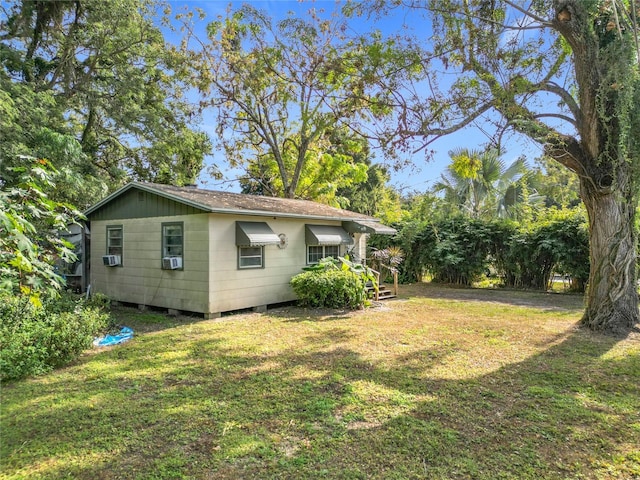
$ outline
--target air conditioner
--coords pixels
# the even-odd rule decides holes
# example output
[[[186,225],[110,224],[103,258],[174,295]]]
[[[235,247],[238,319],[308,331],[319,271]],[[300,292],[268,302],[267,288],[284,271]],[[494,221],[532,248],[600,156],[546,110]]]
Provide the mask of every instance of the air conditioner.
[[[106,255],[102,257],[103,263],[106,266],[116,266],[121,264],[121,260],[119,255]]]
[[[163,257],[162,260],[162,268],[165,269],[177,269],[182,268],[182,257]]]

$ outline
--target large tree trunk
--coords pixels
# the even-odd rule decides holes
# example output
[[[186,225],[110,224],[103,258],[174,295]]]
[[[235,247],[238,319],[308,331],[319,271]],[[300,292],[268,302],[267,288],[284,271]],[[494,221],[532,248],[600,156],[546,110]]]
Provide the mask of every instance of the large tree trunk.
[[[630,192],[623,194],[618,190],[609,191],[595,188],[588,178],[581,180],[581,195],[589,216],[590,246],[590,274],[586,302],[586,310],[581,323],[593,330],[620,335],[626,334],[639,322],[638,297],[636,286],[636,242],[634,229],[635,205]],[[618,178],[625,174],[630,175],[629,169],[622,167],[618,173]]]
[[[633,158],[628,157],[638,154],[633,147],[631,126],[635,120],[635,103],[633,81],[635,60],[627,37],[613,34],[611,29],[597,27],[619,22],[613,11],[607,8],[604,1],[599,10],[581,0],[554,0],[554,27],[572,47],[575,76],[578,88],[578,108],[573,108],[580,140],[570,139],[567,143],[567,158],[554,157],[580,175],[581,196],[589,215],[590,247],[590,272],[586,301],[586,310],[581,323],[593,330],[616,334],[627,334],[639,322],[638,299],[636,280],[636,243],[634,222],[636,209]]]

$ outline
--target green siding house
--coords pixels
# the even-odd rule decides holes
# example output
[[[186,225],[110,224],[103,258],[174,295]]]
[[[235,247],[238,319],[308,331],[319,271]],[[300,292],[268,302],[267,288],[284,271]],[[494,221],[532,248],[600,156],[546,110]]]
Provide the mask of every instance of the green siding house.
[[[288,281],[304,267],[324,257],[349,254],[353,259],[364,260],[368,233],[394,234],[395,230],[368,216],[308,201],[256,196],[183,187],[134,182],[125,186],[85,211],[91,230],[89,281],[93,292],[102,292],[117,301],[172,310],[201,313],[207,318],[214,318],[223,312],[249,308],[260,310],[268,305],[294,300],[295,296]]]

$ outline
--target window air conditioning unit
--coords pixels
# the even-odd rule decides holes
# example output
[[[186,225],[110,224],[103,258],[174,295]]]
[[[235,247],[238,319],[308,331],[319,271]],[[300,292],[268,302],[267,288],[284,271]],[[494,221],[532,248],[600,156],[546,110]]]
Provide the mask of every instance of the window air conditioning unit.
[[[180,257],[163,257],[162,260],[162,268],[165,269],[177,269],[182,268],[182,258]]]
[[[103,263],[106,266],[116,266],[121,264],[120,256],[118,255],[106,255],[102,257]]]

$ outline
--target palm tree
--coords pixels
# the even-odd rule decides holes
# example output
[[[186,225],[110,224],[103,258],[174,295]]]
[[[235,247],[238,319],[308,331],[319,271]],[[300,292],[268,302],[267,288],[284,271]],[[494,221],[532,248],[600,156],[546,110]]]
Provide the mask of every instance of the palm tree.
[[[513,216],[518,209],[513,208],[523,201],[538,201],[539,194],[530,191],[527,179],[528,169],[524,158],[520,157],[507,167],[495,149],[489,149],[484,151],[459,148],[449,152],[452,162],[447,169],[441,176],[441,181],[434,185],[434,191],[439,192],[444,192],[445,200],[458,207],[474,218],[497,215],[499,217]]]

